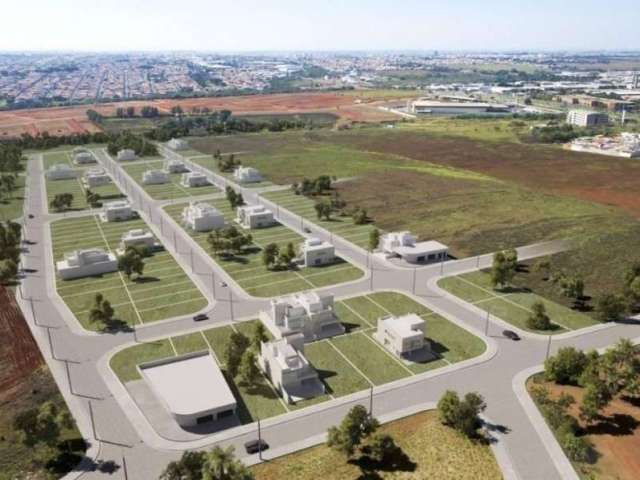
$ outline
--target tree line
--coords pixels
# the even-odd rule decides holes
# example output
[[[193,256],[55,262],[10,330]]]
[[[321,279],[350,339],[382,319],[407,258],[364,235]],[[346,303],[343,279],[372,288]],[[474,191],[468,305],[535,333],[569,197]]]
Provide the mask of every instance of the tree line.
[[[119,134],[112,136],[107,143],[107,150],[109,154],[113,156],[116,155],[119,150],[126,149],[132,149],[139,157],[150,156],[158,156],[158,150],[155,144],[148,141],[143,137],[129,132],[123,132]]]

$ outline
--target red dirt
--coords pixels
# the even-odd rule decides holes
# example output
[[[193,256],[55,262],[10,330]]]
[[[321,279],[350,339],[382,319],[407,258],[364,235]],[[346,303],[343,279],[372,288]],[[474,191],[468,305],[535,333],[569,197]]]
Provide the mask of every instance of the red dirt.
[[[14,389],[33,372],[43,365],[44,361],[37,345],[15,300],[13,293],[7,288],[0,286],[0,332],[0,338],[4,339],[0,343],[0,401],[9,400],[14,393]]]

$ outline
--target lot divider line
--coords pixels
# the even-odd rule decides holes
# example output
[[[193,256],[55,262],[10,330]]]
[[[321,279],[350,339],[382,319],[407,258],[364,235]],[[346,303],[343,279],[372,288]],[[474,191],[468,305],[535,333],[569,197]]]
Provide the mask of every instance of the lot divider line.
[[[202,297],[200,298],[191,299],[183,301],[171,303],[170,305],[164,305],[158,306],[151,308],[139,310],[140,313],[153,311],[161,309],[165,309],[176,305],[180,305],[184,304],[191,303],[198,301],[206,300],[206,299]],[[137,308],[135,312],[138,312]]]
[[[168,339],[174,353],[174,356],[178,356],[178,354],[177,350],[174,345],[172,337],[168,337]]]
[[[76,293],[68,295],[58,292],[64,299],[79,297],[87,295],[106,291],[121,288],[121,286],[116,286],[110,287],[94,290],[84,291],[80,293]],[[167,284],[160,288],[164,288],[185,283],[193,283],[189,280],[183,280],[183,281]],[[158,290],[158,287],[151,287],[143,289],[133,291],[136,294],[147,291]],[[181,273],[180,276],[184,276]],[[164,278],[170,278],[169,276]]]
[[[200,330],[199,332],[204,340],[206,344],[214,359],[220,368],[224,367],[223,366],[212,347],[203,330]]]
[[[375,305],[384,311],[388,314],[393,316],[393,313],[383,306],[376,301],[371,298],[370,297],[369,295],[365,295],[366,298]]]
[[[336,352],[350,365],[354,368],[354,370],[362,376],[372,387],[376,385],[354,364],[349,359],[344,353],[340,351],[330,339],[329,339],[328,339],[322,341],[325,341],[331,345]]]
[[[360,332],[370,341],[374,344],[385,353],[398,364],[403,368],[412,376],[417,375],[412,371],[402,362],[397,358],[390,352],[377,342],[376,340],[366,333]]]
[[[375,328],[368,320],[351,307],[345,302],[343,301],[339,301],[339,303],[340,303],[362,320],[368,325],[372,328]]]

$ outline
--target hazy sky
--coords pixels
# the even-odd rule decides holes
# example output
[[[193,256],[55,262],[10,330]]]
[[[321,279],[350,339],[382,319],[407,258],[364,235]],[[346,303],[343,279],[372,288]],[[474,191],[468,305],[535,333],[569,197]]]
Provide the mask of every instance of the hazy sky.
[[[224,0],[6,0],[0,9],[4,21],[0,30],[0,50],[68,50],[91,51],[154,50],[383,50],[406,49],[428,50],[539,49],[640,49],[640,0],[437,0]]]

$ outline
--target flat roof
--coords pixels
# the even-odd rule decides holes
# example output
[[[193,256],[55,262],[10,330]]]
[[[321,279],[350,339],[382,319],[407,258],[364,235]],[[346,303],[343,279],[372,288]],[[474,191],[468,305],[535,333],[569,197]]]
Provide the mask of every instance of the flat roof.
[[[150,362],[147,366],[141,365],[140,369],[154,391],[167,406],[172,413],[183,415],[190,415],[205,411],[236,405],[236,401],[220,369],[209,352],[198,355],[189,355],[175,358],[162,362]]]
[[[448,250],[447,246],[439,242],[434,240],[429,240],[431,241],[418,242],[413,246],[399,246],[394,248],[395,252],[401,255],[406,253],[407,254],[424,254],[435,253]]]
[[[447,102],[424,100],[413,101],[413,105],[419,107],[436,107],[459,108],[507,108],[507,106],[502,104],[493,104],[481,102]]]

